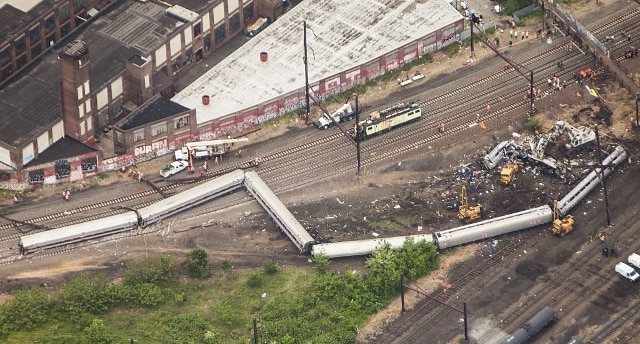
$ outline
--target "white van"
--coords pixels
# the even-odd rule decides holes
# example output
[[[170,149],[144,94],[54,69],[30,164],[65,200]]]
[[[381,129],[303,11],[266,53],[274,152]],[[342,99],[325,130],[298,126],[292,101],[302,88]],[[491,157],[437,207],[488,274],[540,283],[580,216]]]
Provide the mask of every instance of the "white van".
[[[639,255],[636,253],[632,253],[628,258],[628,262],[632,265],[638,268],[640,268],[640,255]]]
[[[633,282],[639,281],[640,277],[640,276],[633,268],[626,264],[622,262],[619,262],[615,267],[615,271],[626,278]]]

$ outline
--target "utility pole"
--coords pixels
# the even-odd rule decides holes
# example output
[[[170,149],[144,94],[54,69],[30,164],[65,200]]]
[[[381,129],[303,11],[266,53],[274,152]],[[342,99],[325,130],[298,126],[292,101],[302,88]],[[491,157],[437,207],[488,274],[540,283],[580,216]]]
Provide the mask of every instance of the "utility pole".
[[[471,17],[470,40],[471,38],[471,59],[473,59],[475,54],[474,53],[474,29],[476,17],[475,14],[472,14]]]
[[[640,104],[640,92],[639,92],[637,93],[636,94],[636,128],[640,127],[640,118],[638,118],[638,107]]]
[[[258,344],[258,340],[257,323],[257,319],[255,318],[253,318],[253,328],[254,340],[254,344]]]
[[[403,313],[405,312],[404,295],[404,277],[402,273],[401,276],[400,284],[401,302],[401,312]]]
[[[463,311],[464,329],[464,339],[468,341],[468,324],[467,309],[467,305],[465,301],[463,304]]]
[[[355,133],[356,149],[357,157],[356,155],[357,161],[357,175],[360,176],[361,162],[361,154],[360,145],[361,137],[360,133],[358,129],[359,121],[359,106],[358,95],[356,92],[355,97],[355,130],[354,128]]]
[[[535,95],[534,82],[533,71],[534,70],[530,71],[530,113],[533,114],[535,113],[535,104],[534,106]]]
[[[303,38],[304,52],[304,56],[303,61],[304,59],[305,75],[305,93],[306,105],[305,124],[309,124],[310,104],[309,86],[308,73],[308,69],[307,46],[307,28],[306,21],[303,21]]]
[[[610,219],[610,214],[609,207],[607,190],[605,181],[604,170],[607,167],[602,164],[602,160],[600,143],[598,127],[596,125],[595,128],[596,140],[598,157],[600,172],[599,179],[603,186],[604,195],[605,201],[606,212],[607,222],[608,227],[612,226]]]
[[[545,20],[546,15],[545,8],[545,1],[543,0],[541,0],[542,18],[542,28],[544,35],[542,36],[546,38],[546,32],[547,32]]]

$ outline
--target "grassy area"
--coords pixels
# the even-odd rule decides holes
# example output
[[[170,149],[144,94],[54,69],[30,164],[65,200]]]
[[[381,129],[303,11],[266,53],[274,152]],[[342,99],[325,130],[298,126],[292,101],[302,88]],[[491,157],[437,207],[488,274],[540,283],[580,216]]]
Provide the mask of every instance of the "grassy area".
[[[40,287],[31,287],[16,291],[10,301],[0,306],[0,342],[9,344],[36,343],[94,344],[127,343],[132,340],[136,343],[239,343],[248,343],[253,336],[253,319],[257,319],[260,342],[292,344],[300,343],[329,344],[352,343],[358,331],[375,312],[383,308],[398,292],[397,284],[402,273],[409,282],[438,267],[436,248],[431,243],[407,241],[404,251],[391,251],[387,246],[377,250],[367,261],[368,272],[332,271],[327,268],[328,260],[323,257],[315,257],[316,268],[283,268],[267,261],[261,269],[237,271],[223,269],[216,275],[207,279],[194,279],[186,275],[197,271],[189,268],[189,258],[179,264],[176,257],[166,256],[147,258],[129,263],[123,276],[114,283],[101,274],[82,274],[61,287],[60,291],[48,294]],[[207,262],[206,254],[199,254],[196,263]]]
[[[408,229],[414,221],[410,218],[396,217],[388,218],[368,222],[372,229],[379,231],[393,232],[397,232]]]

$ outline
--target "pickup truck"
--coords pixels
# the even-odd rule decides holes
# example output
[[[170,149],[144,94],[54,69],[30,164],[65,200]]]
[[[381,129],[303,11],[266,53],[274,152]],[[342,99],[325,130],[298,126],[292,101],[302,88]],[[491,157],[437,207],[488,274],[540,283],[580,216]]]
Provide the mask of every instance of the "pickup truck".
[[[173,175],[178,173],[184,170],[188,167],[189,163],[187,161],[181,160],[179,161],[174,161],[170,163],[164,168],[160,171],[160,175],[165,178],[166,178]]]

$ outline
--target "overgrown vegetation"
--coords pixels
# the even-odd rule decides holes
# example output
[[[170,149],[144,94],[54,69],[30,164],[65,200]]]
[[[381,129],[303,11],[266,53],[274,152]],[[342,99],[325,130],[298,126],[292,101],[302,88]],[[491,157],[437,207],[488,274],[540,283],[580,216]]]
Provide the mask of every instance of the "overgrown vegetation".
[[[542,123],[540,120],[533,117],[529,117],[531,118],[528,118],[525,124],[525,128],[532,132],[536,132],[540,130],[542,127]]]
[[[208,260],[208,256],[204,249],[198,248],[191,251],[188,255],[186,261],[185,259],[184,265],[191,276],[195,278],[208,278],[212,276],[211,271],[209,267]]]
[[[175,258],[164,255],[129,263],[120,282],[109,281],[103,274],[82,274],[64,285],[59,293],[48,294],[40,287],[29,287],[15,292],[11,300],[0,306],[0,343],[124,343],[133,340],[143,343],[245,343],[252,337],[251,324],[253,318],[258,318],[260,343],[351,343],[370,315],[384,307],[398,292],[398,282],[402,273],[409,281],[421,276],[438,267],[435,245],[407,240],[403,251],[392,251],[387,245],[376,251],[367,261],[367,272],[338,272],[330,270],[330,261],[322,256],[314,257],[315,269],[310,271],[285,269],[267,260],[260,269],[244,273],[231,271],[231,262],[223,263],[227,270],[216,277],[205,280],[200,278],[185,279],[189,265],[197,266],[196,272],[201,273],[206,252],[201,249],[192,250],[180,265]]]

